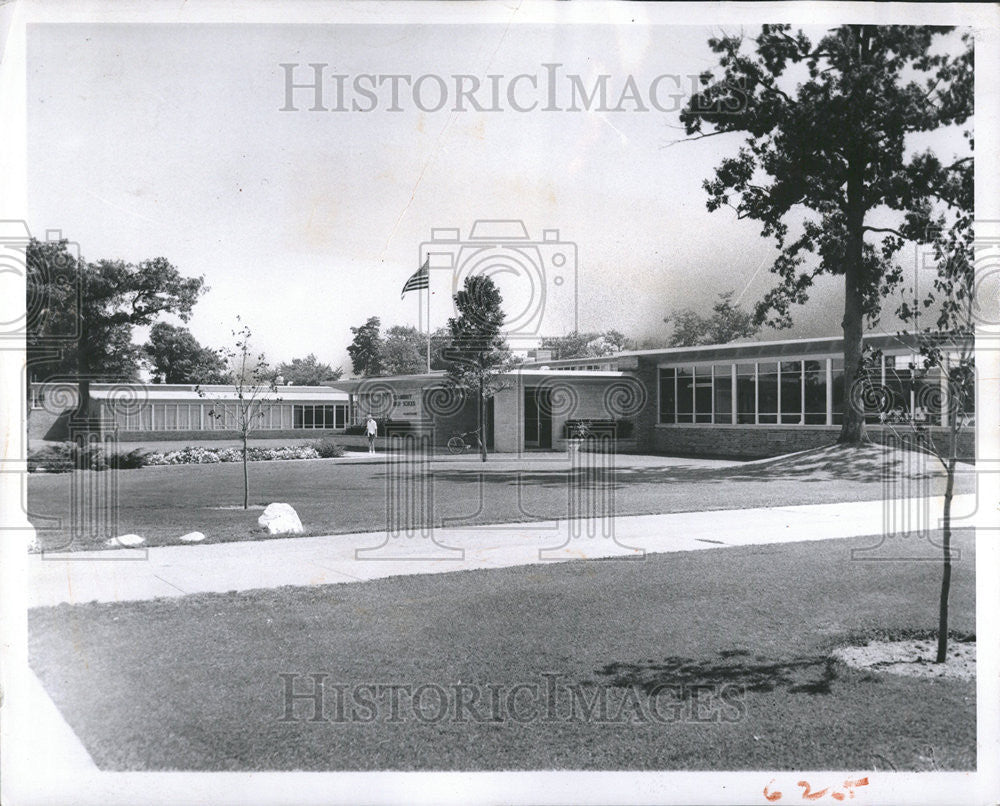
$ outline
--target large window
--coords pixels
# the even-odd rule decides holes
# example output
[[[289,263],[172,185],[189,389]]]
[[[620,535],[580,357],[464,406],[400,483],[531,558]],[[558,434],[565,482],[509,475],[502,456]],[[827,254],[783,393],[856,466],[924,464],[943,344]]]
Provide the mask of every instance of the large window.
[[[812,425],[842,424],[846,406],[850,405],[842,357],[819,359],[666,367],[659,370],[659,423],[666,424]],[[888,355],[871,376],[878,386],[886,405],[874,405],[872,396],[868,396],[867,422],[884,422],[887,411],[894,410],[893,419],[910,417],[930,425],[941,425],[944,390],[939,370],[924,375],[913,371],[911,355]],[[972,405],[970,400],[965,410],[972,415]]]
[[[346,423],[347,407],[342,405],[323,404],[325,405],[295,405],[293,409],[293,427],[297,429],[325,429],[344,428]]]

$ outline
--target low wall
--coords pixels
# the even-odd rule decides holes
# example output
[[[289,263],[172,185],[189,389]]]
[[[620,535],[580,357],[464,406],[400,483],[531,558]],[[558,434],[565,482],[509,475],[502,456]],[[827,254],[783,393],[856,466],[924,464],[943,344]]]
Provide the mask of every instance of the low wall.
[[[823,427],[713,426],[686,426],[657,426],[653,428],[652,450],[657,453],[712,457],[753,459],[764,458],[821,447],[835,443],[840,433],[840,426]],[[973,461],[975,454],[975,434],[973,429],[967,429],[959,435],[959,458]],[[881,442],[894,437],[889,429],[878,426],[867,426],[866,433],[873,442]],[[948,434],[945,428],[932,429],[932,437],[938,451],[947,452]]]
[[[201,442],[223,440],[238,440],[242,437],[237,430],[211,430],[117,431],[118,441],[133,443],[175,442],[188,440],[194,442]],[[342,430],[328,429],[276,429],[254,431],[249,438],[251,443],[256,439],[293,439],[299,441],[306,441],[327,438],[341,441],[344,436]]]

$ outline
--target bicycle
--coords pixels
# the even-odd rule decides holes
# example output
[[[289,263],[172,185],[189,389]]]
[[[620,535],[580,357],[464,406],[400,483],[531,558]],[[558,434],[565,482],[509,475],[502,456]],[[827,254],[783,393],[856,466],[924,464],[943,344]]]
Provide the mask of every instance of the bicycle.
[[[459,454],[472,448],[481,449],[482,445],[479,435],[480,428],[474,430],[460,433],[453,436],[447,441],[447,448],[451,454]],[[475,438],[475,444],[468,443],[465,438],[471,435]]]

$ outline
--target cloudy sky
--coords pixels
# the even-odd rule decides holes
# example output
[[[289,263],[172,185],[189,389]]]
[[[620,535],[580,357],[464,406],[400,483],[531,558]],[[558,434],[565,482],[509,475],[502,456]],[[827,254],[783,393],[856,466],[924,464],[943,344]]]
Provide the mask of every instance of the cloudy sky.
[[[753,222],[738,222],[731,211],[707,213],[701,183],[741,141],[739,134],[683,143],[677,115],[695,75],[716,63],[705,42],[721,30],[710,26],[298,25],[73,25],[31,25],[28,34],[28,173],[30,225],[35,234],[56,228],[78,243],[87,259],[168,257],[184,274],[204,275],[211,291],[199,302],[189,326],[203,344],[222,347],[238,314],[251,325],[258,346],[276,361],[313,353],[348,370],[349,328],[376,314],[386,324],[418,324],[418,294],[400,300],[401,285],[418,266],[433,229],[459,229],[459,243],[442,249],[457,255],[476,220],[521,219],[534,241],[555,229],[567,248],[546,246],[520,259],[546,263],[540,332],[550,334],[615,327],[634,337],[666,337],[665,313],[684,305],[707,310],[718,293],[732,288],[749,308],[770,286],[773,249]],[[811,304],[797,312],[793,335],[837,335],[842,301],[837,280],[819,285]],[[572,74],[589,90],[600,75],[608,75],[605,110],[571,110]],[[431,325],[442,325],[450,311],[450,273],[434,272]],[[287,74],[298,84],[313,81],[312,63],[322,64],[324,111],[311,111],[315,95],[308,89],[292,90],[292,111],[285,111]],[[511,308],[527,309],[523,277],[508,275],[501,286]],[[473,76],[481,83],[472,100],[457,101],[455,74]],[[556,283],[550,260],[558,251],[570,256]],[[436,111],[443,85],[447,103]]]

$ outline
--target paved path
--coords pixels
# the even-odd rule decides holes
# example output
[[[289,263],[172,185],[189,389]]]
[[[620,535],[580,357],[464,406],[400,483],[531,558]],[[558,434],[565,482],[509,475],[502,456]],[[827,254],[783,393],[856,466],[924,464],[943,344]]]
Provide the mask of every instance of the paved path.
[[[176,546],[74,553],[70,555],[31,555],[29,559],[29,607],[92,601],[122,601],[181,596],[194,593],[357,582],[399,575],[442,573],[604,557],[641,557],[646,553],[701,550],[734,546],[818,540],[882,534],[886,509],[882,501],[862,502],[617,517],[610,535],[604,534],[605,523],[591,520],[457,527],[434,530],[433,539],[423,536],[387,538],[385,533],[350,534],[187,546]],[[966,495],[955,498],[955,518],[973,511],[976,496]],[[941,498],[924,502],[935,525],[941,506]],[[904,503],[911,513],[922,505],[914,501]],[[904,502],[896,502],[895,512],[901,512]]]

